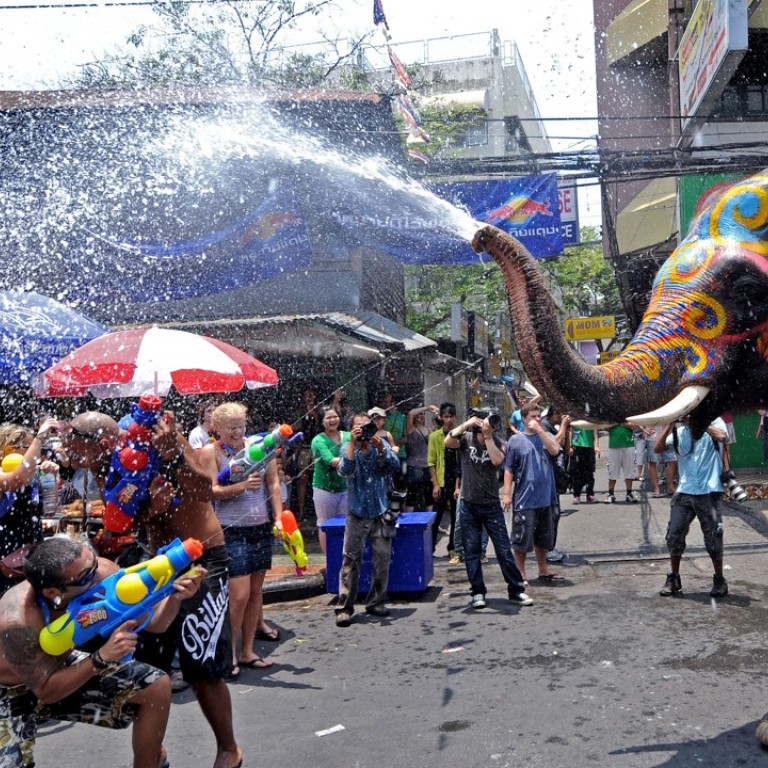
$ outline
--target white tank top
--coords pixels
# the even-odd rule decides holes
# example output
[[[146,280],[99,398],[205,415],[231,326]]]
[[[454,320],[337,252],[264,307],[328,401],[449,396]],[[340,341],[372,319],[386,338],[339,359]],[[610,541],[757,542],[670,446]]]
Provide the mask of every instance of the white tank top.
[[[247,490],[233,498],[216,501],[216,513],[222,527],[243,527],[261,525],[269,522],[266,485],[262,484],[258,490]],[[217,462],[220,470],[228,463],[230,456],[221,448],[221,444],[217,442],[216,447]],[[261,472],[262,482],[264,479],[265,472]]]

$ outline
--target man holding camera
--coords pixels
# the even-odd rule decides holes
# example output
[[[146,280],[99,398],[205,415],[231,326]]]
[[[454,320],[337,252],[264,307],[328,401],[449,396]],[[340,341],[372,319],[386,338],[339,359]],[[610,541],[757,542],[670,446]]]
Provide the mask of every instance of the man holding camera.
[[[722,572],[723,564],[723,528],[719,505],[723,490],[721,476],[723,472],[722,447],[727,438],[726,426],[722,418],[716,418],[699,440],[694,440],[687,416],[682,422],[667,425],[654,443],[654,451],[660,454],[668,447],[673,447],[678,456],[679,483],[676,492],[671,500],[670,519],[665,539],[670,553],[671,570],[660,592],[660,596],[670,596],[683,592],[679,572],[681,559],[686,547],[686,537],[693,519],[698,517],[706,549],[712,560],[714,569],[713,586],[709,595],[714,598],[722,598],[728,594],[728,586]]]
[[[486,591],[481,562],[481,535],[484,527],[492,543],[504,578],[507,584],[509,600],[519,606],[532,605],[533,601],[524,592],[523,578],[512,555],[510,542],[499,497],[499,468],[504,462],[503,442],[493,433],[501,427],[500,416],[484,411],[471,411],[470,418],[449,432],[445,439],[445,447],[458,449],[461,463],[462,484],[459,511],[466,569],[472,592],[472,607],[479,610],[486,607]]]
[[[400,471],[399,459],[386,440],[377,435],[377,427],[367,414],[360,412],[353,417],[350,432],[350,440],[341,447],[338,473],[348,478],[348,508],[345,527],[342,564],[339,580],[339,596],[335,610],[337,627],[348,627],[351,623],[358,586],[363,550],[366,539],[370,537],[373,556],[373,568],[372,581],[365,608],[367,613],[379,617],[389,616],[389,610],[385,607],[391,554],[392,539],[395,534],[396,515],[390,510],[386,478]]]

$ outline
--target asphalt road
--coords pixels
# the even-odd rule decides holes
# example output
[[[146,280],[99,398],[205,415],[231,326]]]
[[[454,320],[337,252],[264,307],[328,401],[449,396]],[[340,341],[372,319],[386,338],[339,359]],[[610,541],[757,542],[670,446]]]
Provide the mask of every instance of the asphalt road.
[[[471,611],[464,568],[448,565],[441,546],[432,587],[424,595],[392,600],[392,618],[381,620],[357,614],[351,628],[336,629],[327,596],[268,606],[268,619],[282,629],[282,641],[256,647],[276,663],[269,670],[247,671],[231,687],[238,738],[246,753],[245,767],[294,768],[486,767],[567,768],[606,766],[610,768],[764,766],[768,760],[753,736],[758,721],[768,709],[766,626],[768,622],[768,529],[760,516],[729,508],[726,513],[726,573],[732,594],[716,604],[708,597],[712,572],[695,523],[682,571],[684,595],[670,599],[657,596],[666,572],[664,537],[668,503],[642,494],[642,504],[565,505],[558,544],[570,554],[558,569],[568,580],[557,586],[538,585],[530,568],[532,608],[510,606],[494,559],[486,569],[489,592],[488,609]],[[38,765],[65,768],[130,765],[130,733],[58,724],[45,727],[37,749]],[[166,742],[173,768],[213,765],[213,739],[191,694],[176,695]]]

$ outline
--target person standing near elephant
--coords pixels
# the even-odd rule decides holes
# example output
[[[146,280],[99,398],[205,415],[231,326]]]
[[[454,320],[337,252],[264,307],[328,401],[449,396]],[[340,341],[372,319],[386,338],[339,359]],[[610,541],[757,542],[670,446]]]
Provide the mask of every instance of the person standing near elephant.
[[[456,450],[445,448],[445,437],[455,425],[456,409],[454,403],[445,401],[439,406],[440,427],[429,435],[427,461],[432,483],[432,494],[434,506],[437,513],[432,525],[432,548],[434,553],[438,538],[441,521],[446,510],[450,516],[450,523],[448,545],[448,556],[453,565],[463,561],[463,555],[459,557],[460,542],[455,540],[456,513],[456,481],[458,474],[458,461]]]
[[[504,508],[512,507],[512,531],[511,542],[517,567],[526,579],[525,565],[528,552],[534,551],[538,569],[538,579],[545,583],[564,580],[562,576],[549,571],[547,554],[554,549],[559,515],[559,510],[553,463],[562,450],[557,438],[542,425],[540,407],[529,403],[522,408],[524,431],[513,435],[508,440],[504,469],[503,504]],[[511,489],[514,481],[514,495]]]
[[[714,570],[713,581],[710,597],[721,598],[728,594],[728,586],[723,574],[723,527],[719,505],[723,492],[721,477],[723,470],[722,448],[727,441],[727,428],[722,418],[716,418],[698,440],[694,440],[688,417],[682,423],[667,425],[659,436],[654,446],[655,452],[660,453],[667,447],[672,447],[679,456],[678,464],[680,476],[678,488],[671,500],[670,517],[666,536],[666,540],[670,555],[670,572],[660,592],[660,596],[669,596],[681,593],[680,563],[686,547],[686,537],[693,519],[698,518],[707,551],[712,561]]]
[[[573,488],[573,495],[572,504],[581,504],[581,491],[585,490],[587,503],[595,502],[594,488],[596,463],[596,456],[600,456],[599,440],[596,430],[590,429],[573,428],[570,445],[571,463],[571,476]]]
[[[533,601],[525,592],[524,579],[513,557],[503,511],[499,498],[498,470],[504,463],[503,443],[496,435],[489,417],[484,418],[474,415],[450,431],[444,439],[446,449],[458,449],[461,465],[461,494],[459,504],[460,525],[465,557],[465,565],[472,595],[472,606],[475,610],[486,608],[486,588],[482,567],[482,531],[486,531],[491,541],[505,581],[510,602],[519,606],[533,605]]]
[[[632,491],[635,476],[634,437],[632,428],[625,424],[617,424],[609,429],[608,482],[608,503],[616,503],[615,488],[619,475],[623,475],[626,487],[626,503],[633,503],[638,502]]]

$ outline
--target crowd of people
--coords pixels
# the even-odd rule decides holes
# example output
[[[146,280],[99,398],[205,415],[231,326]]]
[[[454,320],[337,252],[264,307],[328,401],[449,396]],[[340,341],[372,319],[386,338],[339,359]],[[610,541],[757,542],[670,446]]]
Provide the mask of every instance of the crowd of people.
[[[152,620],[139,632],[135,621],[124,623],[93,647],[77,648],[58,656],[45,653],[37,640],[42,628],[66,614],[70,603],[120,567],[100,554],[88,538],[43,537],[39,478],[47,473],[61,475],[60,492],[91,498],[104,493],[115,455],[123,446],[130,419],[118,422],[103,412],[87,411],[66,422],[44,417],[35,430],[11,423],[0,427],[0,451],[5,459],[0,474],[3,524],[0,533],[0,707],[4,707],[0,759],[2,766],[32,766],[36,721],[44,716],[117,728],[134,724],[134,767],[163,768],[169,763],[162,741],[170,709],[170,673],[176,665],[195,694],[215,740],[214,768],[238,768],[244,757],[234,734],[229,683],[245,668],[267,668],[271,662],[254,652],[255,640],[278,641],[280,632],[266,621],[263,606],[263,581],[272,564],[274,533],[285,504],[295,505],[298,517],[315,514],[321,551],[326,552],[324,522],[345,515],[343,550],[334,615],[338,628],[353,624],[364,545],[370,540],[374,571],[363,609],[371,616],[385,619],[392,544],[400,510],[435,511],[432,544],[445,534],[450,563],[465,565],[472,609],[486,607],[486,548],[490,540],[512,604],[530,607],[529,578],[548,583],[564,580],[550,565],[563,557],[556,548],[561,494],[571,491],[573,504],[595,502],[595,468],[600,446],[596,430],[573,427],[570,417],[540,403],[540,397],[521,396],[507,425],[492,410],[473,410],[459,423],[454,403],[418,405],[401,413],[389,392],[367,411],[352,412],[341,389],[321,405],[309,389],[301,400],[305,409],[293,424],[304,432],[303,442],[255,472],[242,475],[222,473],[246,447],[252,424],[247,407],[240,402],[203,400],[187,439],[170,411],[154,425],[151,442],[162,463],[133,522],[142,548],[150,556],[175,539],[195,538],[205,544],[198,566],[176,581],[175,591],[155,608]],[[714,568],[712,598],[729,593],[722,571],[723,535],[719,507],[728,436],[726,422],[717,418],[697,441],[686,422],[650,429],[624,423],[608,433],[608,502],[616,502],[616,482],[623,477],[628,504],[636,501],[632,484],[647,470],[654,496],[661,495],[658,465],[663,461],[671,507],[667,539],[671,569],[660,595],[681,593],[680,565],[690,524],[698,518]],[[527,554],[534,554],[536,574],[528,576]],[[14,555],[24,568],[9,568]],[[756,436],[765,437],[763,420]]]

